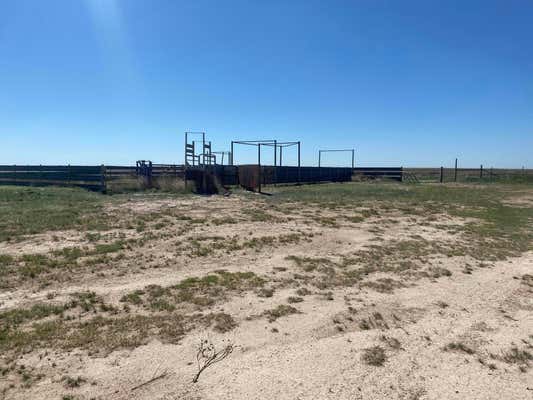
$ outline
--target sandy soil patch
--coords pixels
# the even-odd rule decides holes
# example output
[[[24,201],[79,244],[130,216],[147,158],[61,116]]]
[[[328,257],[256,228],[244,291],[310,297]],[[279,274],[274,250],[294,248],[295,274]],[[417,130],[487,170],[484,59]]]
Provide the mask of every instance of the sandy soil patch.
[[[120,224],[89,243],[85,232],[69,231],[35,235],[15,243],[0,242],[0,253],[11,254],[22,269],[30,262],[17,259],[24,254],[43,253],[70,266],[70,276],[58,276],[55,267],[0,291],[0,312],[27,309],[36,304],[67,304],[76,293],[91,293],[110,309],[83,311],[74,317],[86,322],[94,315],[166,315],[149,309],[150,289],[170,301],[180,296],[188,309],[203,316],[214,313],[228,315],[236,324],[224,332],[200,322],[172,344],[155,335],[141,345],[100,354],[81,348],[65,350],[40,345],[19,354],[14,360],[0,359],[11,366],[0,374],[0,389],[6,399],[402,399],[531,399],[533,395],[533,360],[526,359],[533,351],[533,276],[533,253],[481,261],[466,233],[466,225],[476,220],[444,214],[404,213],[394,209],[374,213],[368,204],[347,209],[329,210],[316,206],[274,205],[245,195],[145,200],[141,195],[121,204],[108,205],[105,212],[120,215]],[[249,273],[259,283],[242,288],[232,281],[214,291],[212,303],[197,303],[184,299],[184,282],[224,276],[231,278]],[[236,345],[232,355],[203,372],[198,383],[190,383],[196,371],[197,344],[205,337],[219,347],[228,341]],[[80,255],[58,255],[53,252],[74,247],[85,248]]]

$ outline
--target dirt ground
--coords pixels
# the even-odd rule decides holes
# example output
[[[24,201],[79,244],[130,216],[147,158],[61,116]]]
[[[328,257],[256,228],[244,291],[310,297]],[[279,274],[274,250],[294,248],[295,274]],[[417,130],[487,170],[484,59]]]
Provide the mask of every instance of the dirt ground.
[[[518,228],[497,230],[500,215],[477,214],[483,206],[470,202],[442,207],[426,200],[397,203],[389,198],[334,202],[284,198],[280,201],[248,193],[206,197],[184,196],[157,198],[132,194],[105,204],[102,218],[109,218],[110,226],[99,230],[72,229],[40,232],[0,243],[0,252],[9,271],[0,290],[0,334],[0,397],[7,399],[496,399],[533,399],[533,263],[531,214],[517,215],[533,205],[533,189],[520,188],[515,197],[506,189],[501,222],[515,217]],[[198,345],[204,339],[220,350],[229,345],[233,352],[204,370],[196,383]]]

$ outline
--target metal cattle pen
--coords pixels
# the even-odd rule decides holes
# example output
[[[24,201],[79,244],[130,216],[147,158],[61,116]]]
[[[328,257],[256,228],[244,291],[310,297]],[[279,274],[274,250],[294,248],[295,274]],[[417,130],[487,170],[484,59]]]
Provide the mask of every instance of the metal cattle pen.
[[[355,149],[330,149],[326,150],[319,150],[318,161],[318,166],[320,169],[321,165],[321,159],[322,153],[333,152],[350,152],[351,154],[351,169],[355,168]]]
[[[262,178],[261,150],[261,146],[274,147],[274,174],[276,174],[278,163],[278,147],[280,150],[279,166],[282,166],[283,154],[283,148],[293,146],[297,146],[297,152],[298,184],[300,181],[301,159],[301,141],[284,142],[275,140],[253,140],[251,141],[231,141],[231,165],[234,166],[234,146],[237,144],[251,146],[256,146],[258,150],[257,157],[257,167],[254,173],[258,176],[251,180],[257,182],[258,192],[261,192]],[[256,185],[248,185],[248,189]],[[276,178],[274,175],[274,183],[276,183]],[[249,171],[249,168],[242,171]]]
[[[355,168],[355,149],[333,149],[329,150],[318,150],[318,165],[319,169],[322,165],[321,163],[322,161],[322,153],[331,153],[348,152],[352,153],[352,169]]]

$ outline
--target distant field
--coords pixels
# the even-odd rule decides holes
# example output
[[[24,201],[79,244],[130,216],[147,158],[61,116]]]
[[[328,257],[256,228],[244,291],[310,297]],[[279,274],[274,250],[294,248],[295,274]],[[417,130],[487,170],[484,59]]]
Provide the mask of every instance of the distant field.
[[[456,177],[454,168],[443,168],[443,178],[445,182],[454,182],[456,178],[458,182],[468,182],[472,183],[476,182],[489,183],[493,182],[498,183],[533,183],[533,169],[513,169],[493,168],[485,166],[482,170],[480,167],[474,168],[458,168]],[[440,168],[404,168],[404,172],[414,175],[421,181],[431,181],[436,182],[440,181],[441,172]]]
[[[531,399],[533,375],[533,185],[516,180],[512,183],[419,184],[360,182],[263,188],[270,196],[236,190],[230,197],[150,192],[104,195],[79,189],[0,186],[0,397],[10,399],[383,399],[498,398]],[[219,349],[230,343],[234,346],[226,358],[203,370],[196,384],[198,344],[205,339]],[[431,176],[431,170],[416,173]]]

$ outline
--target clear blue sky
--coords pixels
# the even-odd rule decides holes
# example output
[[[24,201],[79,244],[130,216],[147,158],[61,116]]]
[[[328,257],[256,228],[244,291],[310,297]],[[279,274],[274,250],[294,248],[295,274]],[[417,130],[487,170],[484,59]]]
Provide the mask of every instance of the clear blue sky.
[[[162,162],[183,162],[183,131],[205,129],[219,151],[229,148],[230,139],[258,139],[301,140],[304,165],[316,164],[318,148],[356,147],[358,162],[367,165],[439,166],[452,164],[456,156],[463,166],[533,167],[533,1],[471,1],[379,1],[250,0],[246,1],[112,0],[0,0],[0,163],[133,164],[138,158]],[[239,148],[235,161],[254,161],[255,152]],[[349,155],[328,158],[330,164],[349,164]]]

